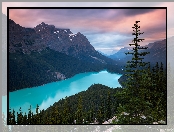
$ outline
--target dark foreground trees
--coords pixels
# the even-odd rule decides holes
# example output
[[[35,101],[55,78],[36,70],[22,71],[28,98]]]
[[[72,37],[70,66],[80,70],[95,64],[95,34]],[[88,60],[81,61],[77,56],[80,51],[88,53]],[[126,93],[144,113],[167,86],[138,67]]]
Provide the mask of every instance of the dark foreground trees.
[[[106,86],[99,84],[94,84],[96,85],[91,85],[87,90],[71,96],[64,99],[62,99],[57,102],[56,102],[51,106],[45,110],[39,110],[38,106],[36,107],[36,111],[35,115],[31,110],[31,106],[28,110],[28,114],[22,113],[22,109],[20,109],[20,110],[16,116],[16,111],[15,111],[11,109],[8,114],[9,114],[9,124],[86,124],[95,123],[100,124],[102,123],[111,117],[113,117],[118,106],[118,101],[114,101],[116,100],[115,95],[116,92],[121,90],[121,88],[110,88]]]
[[[124,84],[124,90],[117,94],[118,97],[119,95],[122,99],[122,103],[119,105],[117,114],[118,118],[118,122],[114,122],[120,124],[152,124],[153,122],[157,122],[162,120],[166,121],[166,89],[167,91],[166,84],[166,74],[164,71],[162,62],[160,67],[159,69],[158,62],[154,68],[151,68],[149,62],[143,62],[143,56],[150,53],[148,52],[142,52],[149,47],[140,47],[139,42],[143,41],[145,39],[141,39],[140,40],[139,35],[144,34],[139,31],[140,26],[137,23],[141,21],[136,21],[133,28],[134,29],[132,35],[135,35],[135,38],[133,40],[134,44],[128,44],[131,46],[133,45],[134,47],[132,51],[125,54],[132,54],[132,60],[127,62],[126,71],[127,75],[126,73],[127,78]]]
[[[166,114],[167,97],[166,96],[167,89],[166,82],[166,73],[162,63],[156,63],[156,67],[151,67],[150,63],[146,62],[143,62],[144,56],[149,52],[142,52],[148,47],[140,47],[139,42],[145,40],[139,38],[139,35],[144,34],[139,31],[140,26],[138,24],[139,20],[135,22],[133,29],[135,37],[133,40],[134,43],[129,45],[131,46],[133,45],[134,47],[132,51],[125,54],[132,54],[132,60],[128,61],[126,68],[126,79],[123,88],[110,88],[101,84],[93,85],[86,90],[75,95],[60,100],[45,110],[38,112],[39,108],[38,105],[36,109],[36,114],[31,113],[31,108],[29,108],[28,115],[21,112],[21,108],[17,114],[17,120],[15,117],[15,111],[9,111],[9,124],[88,124],[93,123],[100,124],[107,120],[112,118],[116,113],[117,119],[112,123],[117,124],[152,124],[156,122],[160,124],[165,124],[167,115]]]

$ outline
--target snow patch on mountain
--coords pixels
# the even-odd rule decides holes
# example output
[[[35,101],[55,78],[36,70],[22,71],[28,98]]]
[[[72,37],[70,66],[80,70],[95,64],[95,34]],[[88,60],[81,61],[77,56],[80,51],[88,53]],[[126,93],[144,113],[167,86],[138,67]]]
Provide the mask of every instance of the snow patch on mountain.
[[[71,37],[73,37],[77,35],[75,34],[69,34],[69,37],[73,36]]]

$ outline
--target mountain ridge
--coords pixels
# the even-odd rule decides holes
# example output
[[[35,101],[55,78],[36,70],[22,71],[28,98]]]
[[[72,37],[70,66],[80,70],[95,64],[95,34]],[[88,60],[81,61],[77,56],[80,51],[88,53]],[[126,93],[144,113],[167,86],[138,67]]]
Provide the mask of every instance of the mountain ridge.
[[[12,53],[19,51],[23,52],[25,54],[30,54],[31,51],[36,51],[40,52],[41,51],[47,47],[56,51],[78,58],[78,59],[87,61],[95,63],[106,63],[113,64],[116,63],[112,60],[104,56],[97,51],[95,49],[84,35],[79,32],[75,34],[74,34],[68,29],[57,28],[53,25],[48,25],[43,22],[35,27],[33,28],[25,28],[14,22],[13,20],[9,19],[9,52]]]
[[[79,73],[86,72],[97,72],[106,69],[111,72],[117,72],[117,73],[121,72],[119,66],[115,66],[116,62],[113,60],[104,56],[100,53],[96,51],[85,36],[79,32],[77,34],[73,34],[69,29],[65,29],[55,28],[55,26],[46,24],[43,22],[35,27],[33,28],[27,28],[23,27],[18,24],[16,24],[13,20],[9,19],[9,76],[9,80],[10,84],[9,85],[10,91],[21,89],[28,87],[32,87],[42,85],[46,83],[62,80],[69,78]]]
[[[153,65],[157,64],[155,63],[157,62],[161,63],[162,62],[166,68],[166,39],[163,39],[163,40],[152,42],[154,43],[149,43],[148,45],[142,46],[144,47],[148,47],[148,49],[146,49],[146,52],[150,52],[150,54],[148,54],[145,56],[143,61],[149,62]],[[125,65],[128,60],[131,60],[132,56],[133,55],[126,55],[125,53],[133,51],[131,47],[123,47],[125,48],[121,48],[118,52],[113,55],[109,56],[108,57],[114,60],[119,61]]]

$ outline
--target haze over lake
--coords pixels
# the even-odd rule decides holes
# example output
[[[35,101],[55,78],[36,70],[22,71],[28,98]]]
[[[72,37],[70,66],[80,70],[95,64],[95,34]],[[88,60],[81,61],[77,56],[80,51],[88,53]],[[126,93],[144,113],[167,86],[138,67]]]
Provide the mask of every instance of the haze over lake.
[[[71,78],[64,80],[56,82],[54,82],[40,86],[31,88],[28,88],[12,92],[9,93],[9,106],[16,111],[19,111],[20,106],[21,107],[23,112],[29,113],[28,112],[28,110],[31,104],[32,108],[32,112],[36,113],[35,112],[36,105],[38,104],[40,109],[45,109],[52,105],[59,100],[66,97],[66,96],[70,96],[82,91],[86,90],[93,84],[98,84],[96,83],[102,84],[108,86],[112,88],[120,87],[122,86],[118,83],[118,79],[122,76],[119,74],[113,74],[109,73],[106,71],[101,71],[99,72],[93,72],[81,73],[76,75]]]

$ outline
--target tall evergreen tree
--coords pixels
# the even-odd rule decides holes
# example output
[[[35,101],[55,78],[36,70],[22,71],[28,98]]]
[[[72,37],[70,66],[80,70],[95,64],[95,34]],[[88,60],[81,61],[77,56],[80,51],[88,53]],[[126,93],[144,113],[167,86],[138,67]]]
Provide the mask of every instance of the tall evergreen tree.
[[[63,124],[69,124],[70,113],[69,112],[70,109],[69,108],[68,100],[67,97],[65,97],[63,107]]]
[[[153,79],[153,88],[151,90],[151,98],[150,102],[151,101],[153,105],[153,110],[152,115],[155,121],[165,120],[166,116],[166,113],[167,109],[166,111],[167,103],[167,87],[166,72],[164,71],[162,61],[160,67],[158,63],[158,61],[155,66],[156,67],[153,67],[152,77]]]
[[[136,36],[135,37],[132,42],[135,42],[131,44],[129,44],[130,46],[134,45],[133,52],[124,53],[127,55],[128,54],[132,54],[132,60],[127,62],[126,70],[124,70],[128,73],[124,75],[128,76],[127,77],[127,79],[125,83],[124,82],[125,87],[121,94],[124,98],[124,104],[121,104],[118,109],[119,115],[118,113],[119,123],[132,124],[144,123],[145,121],[145,119],[144,114],[147,113],[146,110],[147,109],[151,106],[151,104],[145,100],[148,90],[145,83],[150,81],[146,80],[151,78],[148,78],[148,72],[150,65],[150,63],[148,62],[144,62],[142,61],[144,58],[140,56],[145,56],[145,55],[150,53],[141,51],[148,48],[149,47],[143,47],[139,45],[139,42],[143,41],[145,39],[140,39],[139,36],[145,32],[141,33],[139,29],[140,27],[137,23],[141,21],[136,21],[133,28],[133,33],[131,34]]]
[[[126,82],[124,84],[125,86],[122,91],[117,94],[118,97],[122,97],[123,101],[122,102],[119,106],[117,110],[118,112],[118,124],[151,124],[155,122],[161,123],[160,120],[164,123],[166,119],[166,103],[167,105],[166,96],[166,74],[163,68],[163,63],[159,66],[158,62],[157,62],[155,67],[153,67],[151,72],[150,63],[141,61],[145,58],[141,58],[140,56],[144,56],[149,53],[147,52],[140,52],[141,50],[149,48],[147,47],[139,47],[141,46],[137,43],[145,39],[138,39],[138,35],[142,34],[144,34],[139,32],[140,30],[139,31],[140,26],[138,26],[138,21],[136,21],[136,25],[135,23],[133,28],[132,26],[134,32],[135,33],[131,34],[137,36],[133,39],[134,44],[128,44],[131,45],[129,46],[134,45],[133,52],[129,52],[125,54],[131,54],[133,55],[132,60],[127,62],[126,70],[127,74],[126,73],[127,78]]]
[[[140,52],[141,50],[149,48],[147,47],[142,47],[137,43],[142,41],[145,39],[140,39],[137,37],[145,32],[141,33],[139,29],[140,27],[139,25],[138,27],[138,22],[139,22],[141,21],[136,21],[136,22],[132,28],[133,28],[134,33],[131,34],[136,36],[135,37],[132,42],[134,42],[133,44],[129,44],[130,46],[134,45],[133,52],[124,53],[127,55],[127,54],[131,54],[133,55],[132,60],[127,62],[126,71],[127,72],[129,73],[125,75],[128,77],[129,83],[127,83],[127,86],[132,85],[130,86],[134,85],[135,87],[135,89],[139,87],[139,84],[136,82],[140,80],[140,78],[138,77],[140,77],[142,73],[146,72],[145,70],[144,72],[145,66],[147,70],[148,66],[149,63],[145,62],[143,62],[141,61],[145,58],[139,56],[145,56],[145,55],[150,53],[148,52]]]
[[[82,96],[80,95],[78,100],[78,104],[76,114],[77,124],[82,124],[83,122],[83,109],[82,100]]]
[[[101,99],[100,105],[97,112],[98,112],[97,115],[97,120],[99,124],[102,124],[104,119],[104,115],[105,117],[104,112],[104,106],[105,108],[104,103],[104,99],[101,95],[100,97],[100,101]],[[109,96],[108,98],[110,98]],[[109,103],[110,103],[110,102],[109,101]],[[108,116],[108,118],[109,118],[109,117]]]
[[[111,117],[111,101],[110,92],[108,92],[107,100],[106,107],[106,115],[107,119],[110,119]]]

